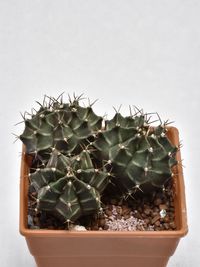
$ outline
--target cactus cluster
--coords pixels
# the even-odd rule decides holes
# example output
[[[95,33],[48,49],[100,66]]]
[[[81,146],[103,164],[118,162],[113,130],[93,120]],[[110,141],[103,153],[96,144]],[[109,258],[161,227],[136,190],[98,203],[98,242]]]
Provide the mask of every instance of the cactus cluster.
[[[30,185],[37,193],[37,205],[36,210],[39,212],[46,212],[53,215],[63,222],[73,222],[85,215],[96,213],[102,209],[101,199],[107,187],[112,185],[120,189],[117,193],[123,197],[132,196],[138,190],[142,191],[147,187],[149,191],[153,187],[164,187],[166,183],[173,175],[172,167],[177,164],[176,157],[177,147],[171,144],[167,136],[167,123],[161,123],[157,126],[151,127],[148,115],[140,111],[133,115],[124,117],[117,110],[114,117],[110,120],[104,121],[102,117],[95,114],[91,103],[86,107],[80,105],[81,97],[74,97],[74,99],[69,98],[69,103],[63,103],[62,97],[56,98],[48,97],[48,104],[46,100],[40,106],[39,110],[28,118],[24,117],[25,128],[20,137],[26,148],[26,153],[33,156],[32,167],[29,175]]]
[[[112,164],[113,172],[117,174],[115,180],[129,195],[134,193],[139,187],[142,191],[142,185],[146,186],[149,184],[152,186],[160,187],[164,186],[167,180],[173,175],[172,168],[177,162],[175,158],[177,148],[171,144],[166,135],[167,129],[164,124],[154,128],[150,127],[144,115],[123,117],[120,113],[116,113],[113,119],[106,122],[106,126],[104,131],[98,134],[98,138],[95,140],[94,145],[98,152],[100,154]]]

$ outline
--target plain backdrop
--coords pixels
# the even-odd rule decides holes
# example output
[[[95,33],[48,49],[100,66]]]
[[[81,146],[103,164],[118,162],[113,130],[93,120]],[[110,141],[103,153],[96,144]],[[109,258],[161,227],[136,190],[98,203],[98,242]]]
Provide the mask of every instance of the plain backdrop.
[[[198,171],[200,165],[199,118],[200,94],[200,1],[196,0],[120,0],[73,0],[33,0],[0,0],[0,137],[0,251],[0,267],[34,267],[35,263],[29,253],[24,239],[18,231],[19,195],[19,177],[21,145],[20,141],[13,144],[14,137],[11,133],[21,134],[24,125],[14,126],[21,118],[19,112],[30,111],[32,107],[38,108],[35,100],[42,101],[44,94],[56,96],[65,91],[66,100],[68,93],[84,94],[92,100],[99,99],[95,106],[97,114],[107,113],[110,119],[114,113],[112,106],[118,107],[122,103],[122,114],[128,114],[128,105],[135,105],[149,112],[157,111],[164,120],[169,119],[175,121],[174,125],[179,128],[180,136],[183,141],[182,156],[186,167],[184,170],[187,201],[189,233],[180,243],[174,255],[169,262],[169,267],[200,267],[200,236],[199,225],[200,179]]]

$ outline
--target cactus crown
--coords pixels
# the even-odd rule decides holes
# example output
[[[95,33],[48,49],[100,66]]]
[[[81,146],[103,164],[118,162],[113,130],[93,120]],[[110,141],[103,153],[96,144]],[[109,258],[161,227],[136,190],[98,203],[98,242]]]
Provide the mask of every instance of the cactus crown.
[[[28,155],[31,153],[36,154],[39,152],[54,148],[65,154],[76,153],[81,152],[81,145],[85,144],[86,140],[96,131],[101,128],[102,121],[102,117],[98,116],[94,113],[91,104],[87,107],[83,107],[79,105],[79,101],[82,97],[74,97],[74,100],[66,104],[63,104],[62,98],[57,99],[50,97],[48,104],[45,100],[42,106],[40,103],[40,109],[36,113],[32,115],[30,119],[25,119],[25,128],[24,132],[20,136],[21,141],[25,144]]]
[[[37,193],[37,211],[51,214],[64,222],[74,222],[82,216],[95,213],[102,209],[101,201],[101,197],[107,187],[114,184],[119,189],[118,194],[126,197],[133,194],[139,189],[143,192],[146,187],[149,191],[153,187],[164,187],[166,183],[173,175],[172,169],[177,163],[176,158],[177,147],[171,144],[167,136],[167,123],[161,123],[156,127],[151,127],[148,116],[139,110],[136,114],[124,117],[117,111],[113,118],[105,121],[105,127],[102,127],[103,117],[96,115],[94,112],[91,103],[86,107],[79,104],[82,96],[78,97],[74,96],[74,99],[69,98],[69,103],[64,103],[61,95],[56,99],[52,97],[46,97],[40,106],[39,110],[28,119],[24,117],[25,128],[20,137],[26,148],[26,153],[34,156],[32,167],[30,174],[30,185]]]

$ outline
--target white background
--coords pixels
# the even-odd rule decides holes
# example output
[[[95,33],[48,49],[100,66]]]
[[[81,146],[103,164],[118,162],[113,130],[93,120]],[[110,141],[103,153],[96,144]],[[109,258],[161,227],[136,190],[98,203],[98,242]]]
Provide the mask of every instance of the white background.
[[[200,1],[196,0],[139,0],[105,0],[100,1],[62,0],[53,1],[49,0],[12,0],[0,0],[0,123],[1,127],[0,162],[0,267],[33,267],[35,264],[27,249],[25,239],[18,234],[19,190],[19,175],[21,142],[13,143],[14,138],[11,133],[21,133],[23,126],[13,126],[21,120],[19,113],[37,106],[35,100],[42,101],[44,94],[56,96],[63,91],[67,93],[83,93],[92,100],[100,99],[96,105],[96,112],[103,115],[106,111],[110,118],[114,113],[111,105],[117,107],[123,103],[122,112],[127,113],[129,104],[144,108],[148,112],[157,111],[163,119],[175,120],[175,124],[179,129],[184,146],[182,150],[182,155],[186,168],[184,169],[188,212],[189,233],[186,238],[182,239],[176,253],[170,260],[168,267],[200,267],[199,197],[200,193],[199,160],[200,147],[199,138],[200,70]]]

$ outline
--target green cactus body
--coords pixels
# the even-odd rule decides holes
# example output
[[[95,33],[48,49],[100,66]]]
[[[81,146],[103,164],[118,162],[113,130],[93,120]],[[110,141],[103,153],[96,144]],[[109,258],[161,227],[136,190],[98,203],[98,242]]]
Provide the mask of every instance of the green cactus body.
[[[107,122],[105,131],[101,132],[94,144],[94,145],[98,152],[97,153],[98,157],[106,158],[108,160],[112,163],[113,171],[112,171],[116,177],[113,182],[123,186],[124,190],[130,193],[135,191],[135,189],[140,187],[145,184],[150,184],[157,187],[163,187],[168,179],[172,176],[172,168],[176,163],[175,156],[177,148],[171,144],[166,135],[166,128],[159,126],[154,128],[150,128],[142,115],[135,117],[122,117],[118,112],[113,119]]]
[[[20,137],[21,141],[25,144],[26,148],[28,154],[35,154],[39,152],[55,148],[63,153],[67,154],[72,153],[78,154],[81,150],[81,146],[86,144],[86,140],[90,138],[94,132],[98,131],[101,127],[102,123],[102,117],[96,115],[92,110],[91,106],[87,107],[81,107],[76,100],[69,104],[64,104],[58,102],[53,99],[48,107],[41,107],[39,111],[29,119],[25,119],[25,129],[23,133]]]
[[[94,168],[93,164],[88,151],[84,150],[77,156],[70,158],[65,156],[56,150],[54,150],[46,167],[42,169],[39,169],[30,175],[31,185],[35,188],[38,193],[37,208],[40,211],[44,211],[49,212],[60,219],[62,221],[75,221],[82,216],[96,212],[101,208],[101,193],[107,185],[109,181],[109,177],[104,167],[98,170]]]

